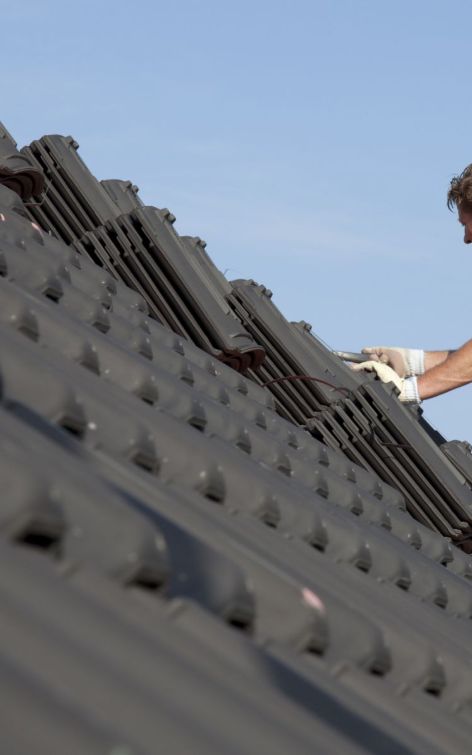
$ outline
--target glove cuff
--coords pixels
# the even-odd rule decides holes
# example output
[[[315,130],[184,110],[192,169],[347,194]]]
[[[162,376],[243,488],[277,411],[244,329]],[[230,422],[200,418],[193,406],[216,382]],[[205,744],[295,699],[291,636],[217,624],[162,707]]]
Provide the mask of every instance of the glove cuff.
[[[423,374],[425,371],[425,354],[424,350],[418,349],[408,349],[406,353],[406,364],[407,368],[406,373],[407,376],[414,376]]]
[[[401,402],[406,403],[415,403],[420,404],[421,402],[418,389],[416,376],[411,376],[404,379],[401,392],[399,398]]]

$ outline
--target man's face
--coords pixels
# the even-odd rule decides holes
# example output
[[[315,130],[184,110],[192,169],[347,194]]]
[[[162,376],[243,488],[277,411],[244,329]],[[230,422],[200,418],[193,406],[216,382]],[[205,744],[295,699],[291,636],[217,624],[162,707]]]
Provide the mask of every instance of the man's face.
[[[458,218],[459,222],[463,225],[464,229],[464,243],[468,244],[472,243],[472,209],[459,206],[458,211]]]

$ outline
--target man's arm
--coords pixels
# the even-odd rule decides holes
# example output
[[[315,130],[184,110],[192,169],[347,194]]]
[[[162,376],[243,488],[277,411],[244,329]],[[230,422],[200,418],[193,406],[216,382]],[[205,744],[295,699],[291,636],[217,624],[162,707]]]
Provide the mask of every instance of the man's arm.
[[[371,360],[352,367],[357,371],[364,369],[375,371],[383,382],[392,382],[398,387],[400,400],[404,402],[415,402],[442,394],[466,384],[472,382],[472,339],[457,350],[447,350],[426,352],[422,350],[380,346],[376,347],[364,347],[363,352],[371,355]]]
[[[449,352],[427,352],[425,356],[425,373],[417,377],[417,385],[420,398],[425,399],[431,398],[472,382],[472,339],[455,351]],[[442,358],[438,355],[446,354]],[[432,367],[428,366],[431,360]]]
[[[455,350],[448,350],[444,351],[424,351],[424,363],[425,371],[429,370],[438,365],[444,362]]]

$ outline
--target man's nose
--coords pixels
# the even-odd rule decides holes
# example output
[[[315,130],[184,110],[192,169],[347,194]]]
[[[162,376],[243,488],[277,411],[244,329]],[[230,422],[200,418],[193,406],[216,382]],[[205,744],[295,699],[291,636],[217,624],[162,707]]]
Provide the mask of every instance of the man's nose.
[[[472,243],[472,229],[467,226],[466,225],[464,232],[464,244],[468,244]]]

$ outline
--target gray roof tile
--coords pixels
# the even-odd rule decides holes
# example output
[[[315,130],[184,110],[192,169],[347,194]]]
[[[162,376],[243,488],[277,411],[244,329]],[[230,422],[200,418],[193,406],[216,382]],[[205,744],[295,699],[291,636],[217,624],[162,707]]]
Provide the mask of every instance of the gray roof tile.
[[[247,281],[228,282],[214,266],[200,239],[176,235],[171,214],[143,206],[131,182],[97,181],[80,159],[74,139],[55,136],[41,139],[19,153],[48,178],[47,193],[24,206],[7,179],[0,188],[0,472],[5,492],[0,509],[0,666],[10,693],[0,711],[3,741],[9,752],[126,753],[317,753],[468,754],[472,735],[469,622],[472,615],[472,560],[443,534],[462,540],[472,525],[469,450],[433,434],[425,420],[401,406],[389,388],[354,374],[302,324],[288,323],[262,287]]]

